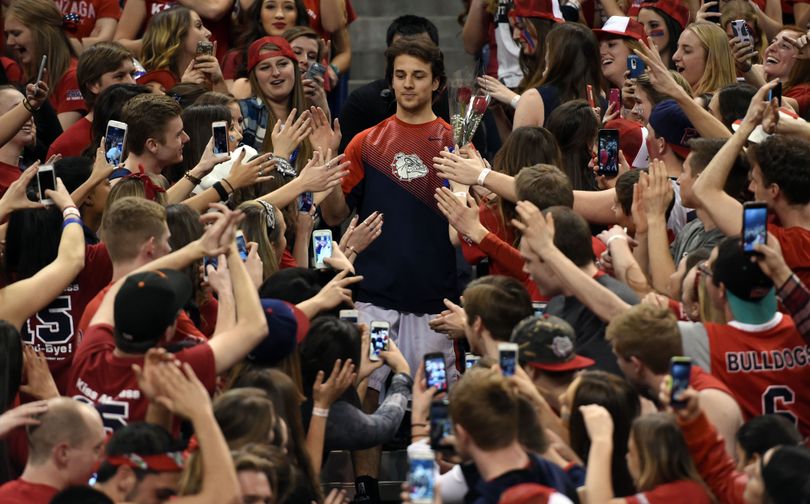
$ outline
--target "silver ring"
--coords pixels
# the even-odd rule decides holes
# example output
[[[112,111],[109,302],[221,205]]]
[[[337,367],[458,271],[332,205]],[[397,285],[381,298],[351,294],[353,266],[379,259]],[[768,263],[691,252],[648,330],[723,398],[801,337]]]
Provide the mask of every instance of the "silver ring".
[[[262,176],[263,174],[262,170],[259,170],[258,172],[258,176]]]

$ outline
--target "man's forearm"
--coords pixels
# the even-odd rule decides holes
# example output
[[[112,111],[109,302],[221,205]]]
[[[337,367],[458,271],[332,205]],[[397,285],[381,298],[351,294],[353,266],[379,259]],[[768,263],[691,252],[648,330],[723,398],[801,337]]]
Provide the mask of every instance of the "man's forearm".
[[[241,258],[234,245],[228,257],[228,265],[231,272],[231,282],[233,286],[237,325],[242,327],[246,330],[252,328],[265,327],[263,333],[266,333],[266,323],[261,303],[253,283]],[[260,335],[253,339],[260,339]],[[255,333],[259,333],[258,328]]]
[[[321,214],[325,222],[330,226],[338,226],[350,213],[350,211],[340,186],[337,186],[321,203]]]
[[[648,238],[651,280],[653,288],[657,291],[662,293],[669,294],[669,281],[671,276],[675,271],[675,265],[669,247],[666,226],[666,221],[664,215],[658,215],[654,216],[648,216]]]
[[[693,190],[696,196],[707,203],[709,207],[711,203],[710,199],[713,194],[722,193],[725,184],[736,159],[753,129],[744,122],[738,131],[734,133],[718,152],[712,159],[704,170],[694,183]]]
[[[202,462],[203,474],[201,491],[199,495],[207,497],[207,502],[234,502],[238,500],[240,495],[240,488],[236,472],[227,443],[214,417],[213,412],[206,412],[205,414],[191,420],[200,446],[199,453]],[[176,500],[182,503],[183,497]]]
[[[729,138],[731,133],[722,122],[715,117],[707,110],[702,107],[696,102],[684,91],[674,98],[697,130],[701,137],[706,138]]]

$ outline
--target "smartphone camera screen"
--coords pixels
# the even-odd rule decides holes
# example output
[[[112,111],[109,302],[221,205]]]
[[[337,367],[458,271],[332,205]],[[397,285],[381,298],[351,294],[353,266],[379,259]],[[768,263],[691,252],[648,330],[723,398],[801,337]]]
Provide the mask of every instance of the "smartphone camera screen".
[[[372,324],[370,332],[371,355],[378,360],[381,352],[386,351],[388,347],[389,327],[382,325],[378,325]]]
[[[514,376],[516,372],[517,360],[517,350],[508,349],[501,349],[499,352],[499,363],[503,376]]]
[[[410,461],[409,481],[411,502],[415,504],[430,504],[433,502],[434,486],[434,460],[431,452],[425,452],[425,454],[420,453],[411,456]]]
[[[331,235],[315,235],[314,239],[315,243],[315,259],[316,267],[320,268],[324,266],[324,260],[327,258],[332,257],[332,244]]]
[[[229,154],[228,141],[228,135],[226,126],[220,126],[218,125],[213,127],[213,146],[214,154]]]
[[[236,238],[237,248],[241,259],[244,261],[248,258],[248,250],[246,240],[242,233],[237,233]]]
[[[598,142],[598,173],[607,177],[614,177],[618,175],[619,169],[619,161],[618,157],[619,145],[619,139],[618,130],[612,129],[604,129],[599,131]]]
[[[744,222],[743,237],[743,252],[747,254],[756,254],[754,247],[757,244],[766,244],[767,238],[767,207],[763,205],[757,205],[755,206],[748,206],[744,207],[743,222]]]
[[[677,357],[672,359],[671,368],[672,385],[671,392],[671,404],[673,408],[680,408],[685,406],[685,403],[676,399],[684,391],[689,387],[691,371],[691,360],[687,357]]]
[[[435,387],[438,392],[443,392],[447,390],[447,380],[444,355],[440,354],[436,355],[431,354],[425,357],[425,371],[427,384],[428,388]]]
[[[465,369],[470,369],[476,365],[480,360],[480,357],[474,354],[468,352],[465,356]]]
[[[446,399],[432,401],[430,409],[430,445],[432,450],[443,450],[452,449],[452,445],[445,441],[446,438],[453,435],[452,423],[449,416],[448,409],[448,403]]]
[[[108,126],[105,138],[105,156],[109,164],[115,168],[119,167],[121,162],[124,148],[124,142],[126,130],[122,128],[112,126]]]
[[[308,192],[301,193],[298,198],[298,208],[299,212],[308,212],[311,210],[313,203],[313,196],[312,192]]]

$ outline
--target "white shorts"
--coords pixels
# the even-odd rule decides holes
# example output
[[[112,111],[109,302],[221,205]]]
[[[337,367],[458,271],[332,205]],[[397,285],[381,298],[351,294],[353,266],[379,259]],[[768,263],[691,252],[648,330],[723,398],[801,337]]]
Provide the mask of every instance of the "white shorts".
[[[355,307],[359,313],[359,322],[370,326],[372,321],[384,321],[390,324],[389,338],[393,340],[409,364],[413,378],[426,353],[440,352],[444,354],[447,372],[448,384],[453,384],[458,380],[459,374],[455,366],[456,360],[452,340],[448,339],[446,335],[433,331],[429,326],[429,321],[437,316],[433,314],[417,315],[383,308],[364,302],[356,302]],[[391,369],[385,365],[372,373],[369,379],[369,388],[382,392],[384,383]]]

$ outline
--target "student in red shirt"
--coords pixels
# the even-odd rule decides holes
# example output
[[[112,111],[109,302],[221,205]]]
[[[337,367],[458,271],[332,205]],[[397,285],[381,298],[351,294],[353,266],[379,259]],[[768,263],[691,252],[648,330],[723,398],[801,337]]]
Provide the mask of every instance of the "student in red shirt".
[[[589,504],[668,504],[672,502],[688,502],[692,504],[711,504],[711,494],[699,475],[674,418],[665,412],[641,416],[634,421],[628,442],[627,467],[633,477],[638,493],[624,498],[615,498],[610,475],[613,439],[613,420],[609,412],[602,406],[593,404],[580,407],[590,440],[587,475],[585,486]]]
[[[112,40],[115,33],[117,24],[121,14],[121,8],[117,0],[58,0],[57,4],[63,15],[74,13],[80,17],[78,23],[72,23],[67,27],[70,35],[70,41],[77,53],[81,53],[98,43]]]
[[[40,64],[41,55],[47,55],[47,73],[44,78],[52,89],[50,103],[56,110],[61,127],[66,129],[80,118],[87,109],[78,86],[76,75],[76,56],[62,27],[63,23],[62,14],[52,0],[20,0],[10,5],[5,14],[5,31],[7,35],[7,46],[18,60],[23,68],[25,81],[31,82],[36,78]]]
[[[102,91],[115,84],[135,84],[133,76],[135,70],[131,53],[119,44],[110,42],[101,42],[85,50],[79,58],[76,72],[78,83],[84,100],[90,112],[68,128],[53,142],[48,150],[48,157],[58,153],[64,157],[79,156],[90,146],[92,139],[92,125],[94,114],[93,110],[96,98]]]
[[[36,126],[33,118],[29,117],[13,138],[0,147],[0,195],[4,194],[10,185],[21,176],[21,170],[19,164],[20,158],[25,147],[33,144],[36,140]],[[0,88],[0,114],[5,113],[22,103],[25,98],[22,93],[11,87]]]
[[[669,309],[656,307],[646,304],[641,304],[632,307],[612,320],[608,326],[605,337],[611,345],[619,366],[627,379],[640,394],[657,403],[660,385],[670,371],[671,358],[684,354],[681,336],[676,318]],[[703,370],[698,366],[692,366],[690,383],[701,394],[701,406],[707,415],[718,428],[727,442],[727,450],[730,455],[735,455],[735,434],[742,423],[742,413],[730,389],[721,381]]]
[[[96,468],[102,454],[105,436],[101,418],[95,409],[79,402],[63,397],[49,400],[38,414],[34,415],[35,420],[29,421],[28,432],[28,461],[21,477],[0,487],[0,502],[7,504],[47,504],[55,494],[67,487],[74,485],[85,485]]]
[[[178,315],[191,296],[191,283],[185,274],[167,268],[182,268],[204,256],[215,256],[224,251],[231,275],[237,324],[219,333],[211,341],[185,348],[173,355],[178,360],[190,364],[209,393],[213,393],[217,374],[228,370],[247,355],[267,334],[267,321],[256,291],[236,248],[234,225],[240,214],[221,207],[225,213],[214,215],[213,223],[202,237],[180,250],[155,261],[117,281],[109,290],[93,318],[75,357],[67,395],[95,405],[101,411],[106,430],[113,431],[133,421],[144,420],[149,400],[139,390],[137,377],[132,370],[132,364],[143,366],[144,356],[150,348],[162,346],[175,339]],[[150,238],[144,248],[149,248],[154,239]]]

